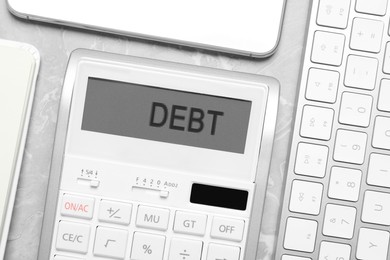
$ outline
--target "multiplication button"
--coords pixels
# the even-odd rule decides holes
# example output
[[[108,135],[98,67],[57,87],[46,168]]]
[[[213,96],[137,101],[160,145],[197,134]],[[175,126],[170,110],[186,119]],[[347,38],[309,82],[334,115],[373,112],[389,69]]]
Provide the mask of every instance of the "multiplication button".
[[[101,200],[99,208],[99,220],[103,222],[113,223],[117,224],[128,225],[130,224],[130,221],[132,209],[132,205],[127,203],[122,203],[105,200]]]
[[[94,249],[94,255],[108,258],[121,259],[125,259],[126,248],[128,237],[128,233],[126,230],[107,228],[98,226],[96,231],[96,235]]]
[[[72,252],[86,254],[88,250],[89,242],[90,230],[90,226],[88,225],[76,223],[65,221],[59,221],[56,245],[57,250],[69,251]]]
[[[207,221],[207,217],[206,215],[190,213],[186,212],[178,211],[176,213],[174,227],[174,231],[180,233],[190,234],[195,235],[204,235]]]
[[[242,220],[223,218],[218,217],[214,217],[212,225],[211,233],[211,237],[221,239],[239,242],[240,241],[242,240],[244,229],[245,222]]]
[[[139,227],[147,228],[151,229],[160,230],[167,230],[169,221],[169,217],[170,211],[167,209],[150,207],[146,206],[139,206],[138,209],[136,224]]]
[[[215,244],[214,245],[213,243],[209,245],[208,250],[207,256],[207,260],[221,260],[219,259],[228,260],[239,260],[240,254],[240,248],[238,247]]]
[[[131,254],[131,260],[162,260],[164,252],[165,240],[165,236],[148,234],[139,232],[135,232],[133,242]]]

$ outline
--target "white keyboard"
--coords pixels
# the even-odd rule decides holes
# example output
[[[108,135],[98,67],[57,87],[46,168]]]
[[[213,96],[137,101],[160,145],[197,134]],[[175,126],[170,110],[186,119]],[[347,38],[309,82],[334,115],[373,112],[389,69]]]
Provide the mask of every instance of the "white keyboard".
[[[371,260],[390,260],[389,246],[390,236],[389,230],[390,222],[390,43],[389,28],[390,12],[387,0],[313,0],[303,64],[295,123],[286,183],[276,255],[275,260],[346,260],[350,259]]]

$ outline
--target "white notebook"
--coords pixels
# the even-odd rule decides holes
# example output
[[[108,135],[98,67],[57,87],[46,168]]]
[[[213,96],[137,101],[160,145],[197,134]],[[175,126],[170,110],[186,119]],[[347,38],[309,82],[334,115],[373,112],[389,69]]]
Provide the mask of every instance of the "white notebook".
[[[22,43],[0,40],[0,144],[0,259],[3,259],[13,207],[21,165],[30,115],[33,97],[39,64],[39,55],[37,50],[32,46]]]

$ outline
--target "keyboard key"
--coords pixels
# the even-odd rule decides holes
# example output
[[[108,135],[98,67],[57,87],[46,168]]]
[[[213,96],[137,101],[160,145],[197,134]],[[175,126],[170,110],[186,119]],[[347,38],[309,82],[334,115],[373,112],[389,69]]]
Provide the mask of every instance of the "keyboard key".
[[[170,213],[168,209],[157,208],[144,206],[139,206],[138,209],[136,224],[139,227],[147,228],[151,229],[160,230],[167,230],[169,221],[169,217]]]
[[[383,64],[383,72],[389,74],[390,74],[390,42],[387,42],[386,46],[386,50]]]
[[[94,199],[92,198],[72,195],[68,194],[64,194],[62,197],[61,215],[64,216],[87,219],[92,219],[94,208]]]
[[[318,260],[346,260],[350,259],[351,247],[350,245],[336,243],[328,242],[321,242],[319,258]]]
[[[309,70],[309,74],[308,79],[306,91],[306,99],[311,100],[329,103],[335,103],[338,89],[339,81],[339,73],[335,71],[325,70],[313,68]]]
[[[85,260],[83,259],[78,258],[63,256],[59,255],[55,255],[54,258],[54,260]]]
[[[287,219],[285,235],[284,242],[284,248],[292,250],[307,252],[313,252],[316,240],[317,226],[318,225],[316,221],[296,218],[291,217]]]
[[[373,142],[372,142],[374,147],[383,149],[390,150],[390,118],[388,117],[384,117],[378,116],[377,118],[376,116],[374,131],[373,138]]]
[[[360,188],[362,172],[360,170],[338,167],[332,167],[329,185],[328,196],[335,199],[351,201],[357,201],[359,197]]]
[[[358,242],[357,249],[356,257],[361,260],[366,260],[370,259],[374,260],[386,260],[388,251],[389,241],[389,232],[365,228],[361,228],[359,232]]]
[[[90,226],[88,225],[71,222],[65,221],[60,221],[58,227],[57,239],[56,244],[56,249],[59,250],[85,254],[88,252],[89,242],[90,230]]]
[[[386,79],[383,79],[381,82],[379,98],[378,105],[378,109],[383,111],[390,112],[390,101],[389,103],[390,97],[390,80]]]
[[[211,243],[208,245],[207,260],[217,260],[221,259],[226,260],[239,260],[240,258],[240,248],[235,246],[230,246]]]
[[[302,137],[306,137],[316,139],[325,140],[329,140],[331,136],[332,127],[333,123],[334,111],[331,109],[321,107],[311,106],[306,106],[303,108],[303,112],[301,124],[301,129],[300,133]]]
[[[184,239],[174,238],[171,241],[169,256],[169,260],[200,260],[201,258],[202,249],[203,243],[200,241]]]
[[[322,178],[325,176],[326,170],[326,166],[328,158],[328,147],[324,146],[305,143],[299,143],[297,153],[295,167],[295,172],[296,174]]]
[[[181,211],[177,211],[176,213],[174,227],[174,231],[180,233],[196,235],[204,235],[206,227],[207,221],[207,215],[204,215],[186,212]]]
[[[281,260],[311,260],[310,258],[302,257],[293,256],[289,255],[283,255]]]
[[[336,140],[334,154],[334,160],[341,162],[351,163],[356,164],[363,164],[364,162],[366,148],[367,138],[367,134],[365,133],[346,130],[337,130]]]
[[[165,243],[165,236],[149,234],[139,232],[135,232],[134,235],[131,253],[131,260],[162,260],[163,258]]]
[[[376,53],[379,53],[381,49],[383,31],[384,29],[384,25],[382,21],[374,20],[369,19],[355,18],[353,22],[350,44],[351,49],[364,51]]]
[[[356,213],[356,209],[352,207],[343,206],[331,204],[328,204],[326,207],[324,222],[323,230],[323,234],[327,236],[337,237],[342,238],[352,238],[354,230]]]
[[[358,126],[364,127],[368,127],[370,123],[372,104],[373,100],[372,96],[352,93],[344,92],[342,96],[339,118],[339,122],[343,124]]]
[[[322,0],[319,2],[319,6],[317,18],[317,23],[320,25],[337,28],[343,28],[343,29],[347,27],[348,18],[350,6],[350,0]]]
[[[290,201],[289,209],[293,212],[304,213],[306,214],[317,215],[319,214],[320,210],[322,195],[323,185],[318,183],[303,181],[295,180],[292,185]]]
[[[311,58],[312,62],[317,63],[331,65],[336,66],[340,66],[342,62],[343,52],[344,50],[345,36],[341,34],[332,33],[320,31],[316,31],[314,35],[314,39],[312,53]]]
[[[127,203],[123,203],[115,202],[107,200],[102,200],[100,201],[99,210],[99,215],[98,217],[100,221],[105,222],[124,225],[129,225],[130,223],[131,214],[132,210],[132,205]]]
[[[390,188],[390,157],[389,155],[377,154],[374,153],[370,155],[370,159],[368,171],[367,182],[368,184],[377,186],[386,187]]]
[[[127,247],[128,233],[126,230],[107,228],[98,226],[96,230],[96,233],[94,249],[94,255],[97,256],[110,258],[121,259],[125,259],[126,247]]]
[[[350,55],[348,56],[346,72],[345,77],[345,84],[347,87],[363,89],[372,90],[375,88],[376,79],[378,63],[378,60],[374,58],[363,57],[363,56]]]
[[[390,194],[386,193],[370,191],[365,192],[364,200],[362,216],[362,221],[369,223],[384,225],[390,225]]]
[[[233,219],[228,218],[214,217],[213,220],[211,231],[211,237],[226,240],[234,241],[238,242],[242,240],[243,236],[244,229],[245,223],[243,220]]]
[[[387,4],[388,0],[357,0],[356,3],[356,11],[359,12],[369,14],[378,15],[382,16],[386,14]]]

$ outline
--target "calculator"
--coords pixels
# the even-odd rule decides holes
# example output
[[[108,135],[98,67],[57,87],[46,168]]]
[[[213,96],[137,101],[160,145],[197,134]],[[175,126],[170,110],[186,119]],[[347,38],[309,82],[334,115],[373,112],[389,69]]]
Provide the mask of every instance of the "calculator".
[[[89,50],[76,50],[71,56],[66,73],[61,100],[38,259],[67,260],[108,259],[157,260],[255,260],[273,142],[278,103],[279,83],[274,79],[268,77],[107,53]]]

